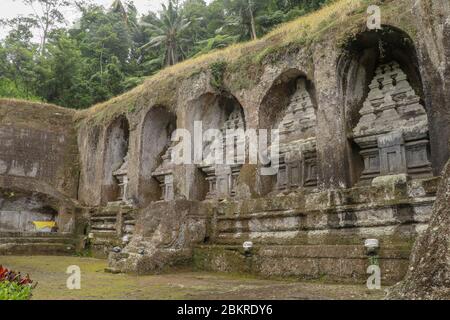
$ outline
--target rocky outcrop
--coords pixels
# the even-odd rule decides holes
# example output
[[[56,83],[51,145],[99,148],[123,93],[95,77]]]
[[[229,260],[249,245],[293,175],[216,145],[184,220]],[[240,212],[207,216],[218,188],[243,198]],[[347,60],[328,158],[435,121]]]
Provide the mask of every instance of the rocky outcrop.
[[[440,186],[428,230],[418,239],[412,253],[410,266],[407,274],[404,280],[393,288],[387,296],[391,299],[450,299],[450,196],[450,161],[446,167],[441,186]]]
[[[141,211],[136,222],[136,228],[132,239],[129,244],[122,249],[118,247],[113,249],[109,258],[109,263],[110,271],[115,272],[127,272],[141,274],[150,274],[160,272],[168,267],[176,266],[191,261],[192,257],[192,249],[194,244],[202,243],[205,239],[206,235],[206,219],[205,212],[206,206],[200,203],[181,200],[182,201],[162,202],[157,202],[152,204],[147,208]]]

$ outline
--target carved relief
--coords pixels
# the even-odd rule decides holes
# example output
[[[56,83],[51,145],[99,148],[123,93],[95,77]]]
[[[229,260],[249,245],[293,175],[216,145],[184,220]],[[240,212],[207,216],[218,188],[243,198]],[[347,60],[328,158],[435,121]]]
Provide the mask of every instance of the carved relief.
[[[375,76],[369,87],[369,94],[360,111],[361,118],[353,133],[354,139],[361,149],[360,153],[364,161],[364,170],[360,180],[368,180],[380,176],[406,173],[416,177],[431,176],[431,164],[429,160],[428,118],[425,109],[421,104],[420,99],[409,83],[406,75],[401,69],[398,63],[393,61],[389,63],[380,65],[375,72]]]
[[[162,157],[162,163],[152,174],[153,177],[159,181],[162,192],[161,200],[167,201],[171,201],[175,199],[174,186],[174,178],[173,174],[174,168],[174,164],[172,160],[172,154],[173,146],[170,146],[167,150]]]
[[[236,108],[228,117],[221,129],[222,142],[220,151],[211,144],[207,144],[204,148],[204,159],[206,159],[214,157],[214,152],[221,152],[223,157],[223,164],[216,163],[212,164],[206,163],[199,167],[205,173],[209,188],[207,199],[234,197],[236,194],[237,179],[241,169],[245,161],[245,124],[242,112],[239,108]]]
[[[127,203],[128,202],[127,195],[129,179],[128,178],[128,163],[129,155],[127,154],[124,159],[122,164],[119,169],[113,172],[113,175],[116,180],[119,187],[119,194],[117,200],[118,201],[123,203]]]
[[[297,82],[297,87],[296,91],[293,95],[289,104],[283,113],[281,119],[275,127],[279,129],[279,137],[280,143],[278,163],[278,169],[276,191],[282,191],[293,190],[303,187],[312,187],[317,185],[317,165],[315,129],[316,123],[316,115],[312,101],[306,87],[306,79],[300,78]]]

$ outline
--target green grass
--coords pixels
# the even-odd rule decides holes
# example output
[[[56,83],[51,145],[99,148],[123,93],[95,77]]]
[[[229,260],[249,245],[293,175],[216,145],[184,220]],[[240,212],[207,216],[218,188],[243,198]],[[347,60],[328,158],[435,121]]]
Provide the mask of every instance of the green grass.
[[[93,299],[124,300],[177,300],[184,299],[188,300],[207,299],[285,299],[289,298],[310,299],[318,298],[331,299],[379,299],[383,297],[383,292],[369,293],[363,284],[358,285],[306,282],[293,279],[264,279],[239,273],[230,274],[203,272],[194,272],[188,269],[175,271],[158,275],[138,276],[134,275],[106,273],[107,261],[89,258],[72,257],[20,256],[0,256],[0,263],[11,269],[20,270],[25,273],[29,273],[31,277],[38,285],[33,291],[32,300],[89,300]],[[78,265],[81,270],[81,290],[68,290],[66,284],[67,278],[66,269],[72,265]]]

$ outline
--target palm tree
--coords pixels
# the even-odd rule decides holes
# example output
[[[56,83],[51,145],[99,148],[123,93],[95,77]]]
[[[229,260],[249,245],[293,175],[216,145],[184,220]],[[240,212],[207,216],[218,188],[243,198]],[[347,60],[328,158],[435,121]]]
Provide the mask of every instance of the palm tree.
[[[110,11],[111,12],[117,14],[122,20],[124,24],[127,28],[129,32],[135,32],[137,29],[137,22],[135,22],[135,9],[134,5],[129,6],[131,5],[127,4],[125,6],[121,0],[115,0],[111,6]]]
[[[217,30],[215,32],[220,34],[227,31],[230,31],[235,34],[237,33],[240,34],[241,40],[251,39],[253,40],[257,39],[256,23],[255,18],[255,13],[257,9],[258,4],[254,4],[254,0],[229,0],[227,4],[230,10],[230,14],[226,17],[225,25]]]
[[[147,23],[143,22],[142,25],[147,26],[155,34],[148,43],[141,47],[142,50],[158,47],[164,47],[164,56],[165,66],[175,65],[183,54],[181,43],[189,41],[181,37],[182,32],[188,28],[191,22],[184,18],[182,14],[177,0],[169,0],[167,6],[164,4],[162,5],[163,9],[153,23]]]

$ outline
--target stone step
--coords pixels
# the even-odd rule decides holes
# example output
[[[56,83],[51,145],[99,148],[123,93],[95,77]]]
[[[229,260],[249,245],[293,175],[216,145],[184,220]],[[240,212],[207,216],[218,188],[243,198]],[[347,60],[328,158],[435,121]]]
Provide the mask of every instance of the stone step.
[[[58,237],[7,237],[9,238],[4,237],[0,237],[0,244],[6,244],[10,243],[23,244],[31,243],[32,244],[43,243],[70,244],[70,245],[74,243],[74,240],[70,238]]]
[[[413,206],[417,207],[422,206],[432,206],[435,200],[435,196],[422,196],[424,197],[397,199],[388,199],[381,201],[380,200],[367,203],[367,200],[361,203],[346,204],[338,205],[326,205],[321,202],[317,202],[313,201],[312,205],[307,205],[293,201],[285,203],[280,198],[258,199],[258,206],[252,206],[245,202],[251,202],[257,200],[247,200],[243,202],[232,202],[225,204],[221,204],[218,210],[219,212],[218,221],[239,219],[242,220],[249,220],[255,218],[284,217],[299,216],[305,216],[342,213],[343,212],[355,212],[367,210],[380,210],[391,207]],[[283,204],[280,205],[279,201]]]
[[[91,229],[91,230],[95,231],[100,230],[109,230],[111,231],[116,230],[116,224],[108,223],[95,223],[97,224],[92,224]]]
[[[75,253],[75,246],[71,244],[42,242],[40,243],[0,243],[0,255],[71,255]]]
[[[117,217],[115,216],[95,216],[90,219],[92,223],[93,222],[99,222],[110,221],[114,222],[117,221]]]
[[[117,238],[117,234],[116,230],[94,230],[90,231],[92,232],[95,238]]]
[[[69,238],[73,235],[71,233],[51,232],[53,233],[39,232],[16,232],[4,231],[0,231],[0,238],[8,238],[8,237],[12,238],[21,237],[25,238],[29,237],[34,238],[59,238],[64,239]]]

